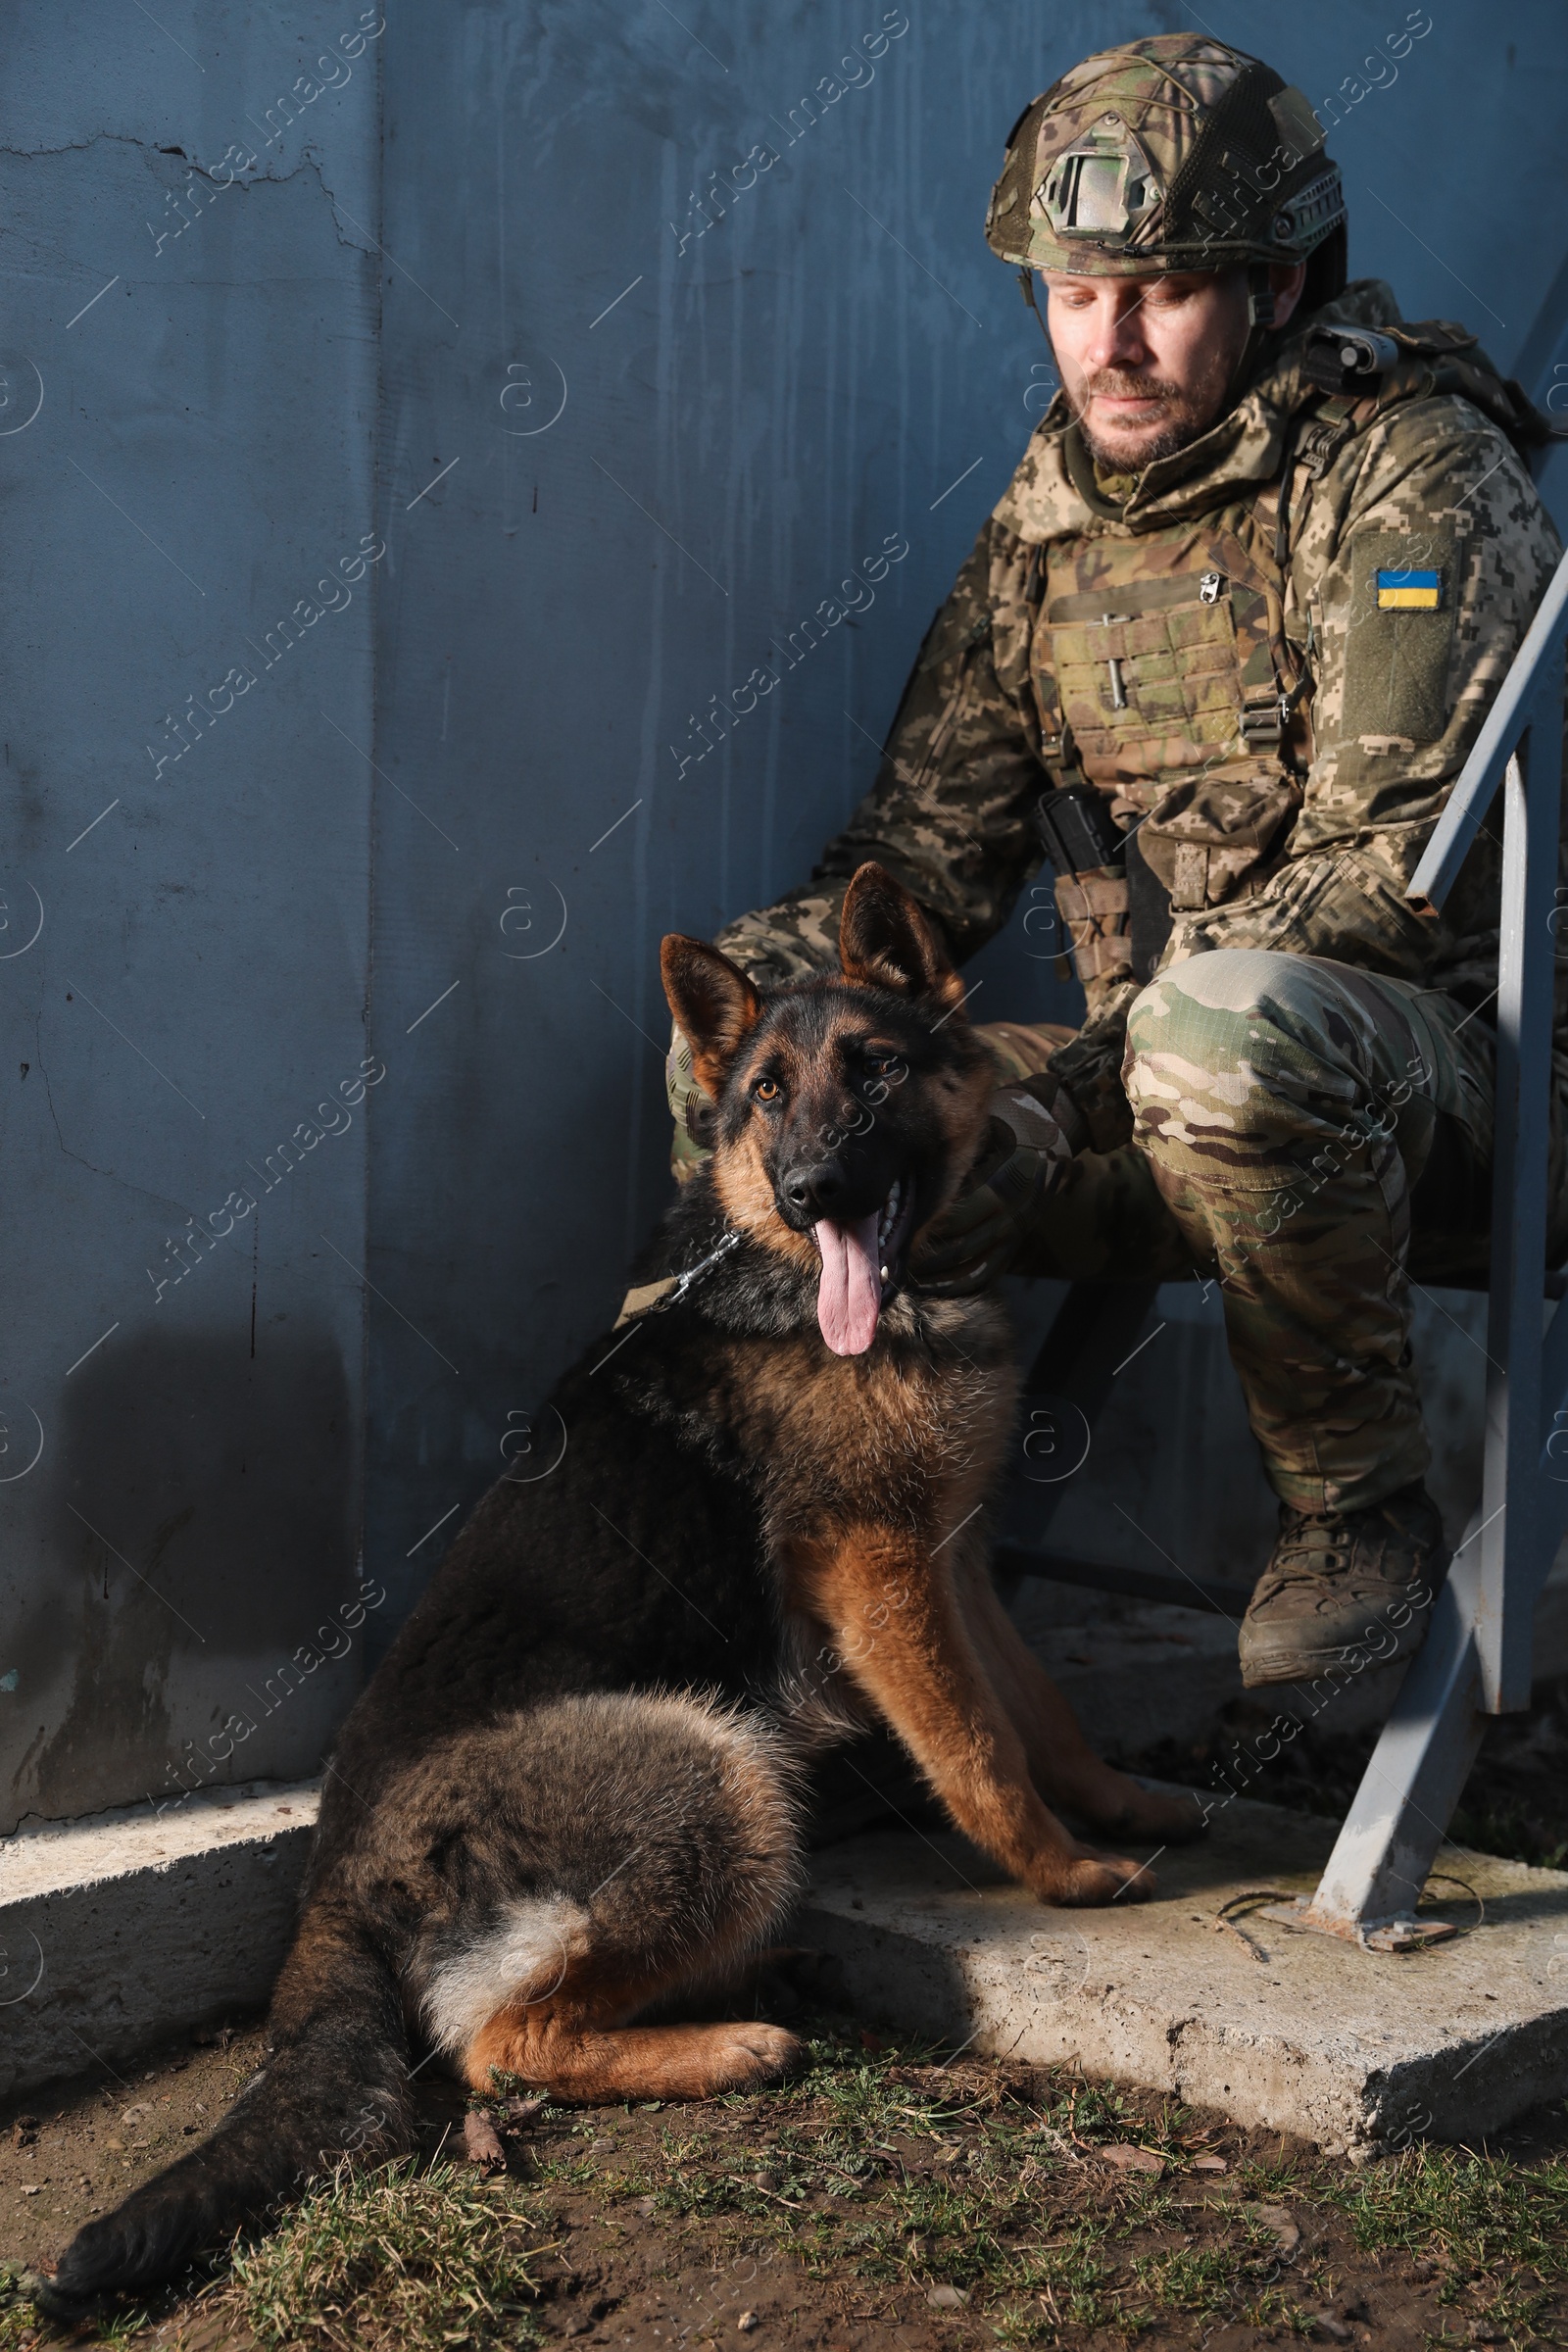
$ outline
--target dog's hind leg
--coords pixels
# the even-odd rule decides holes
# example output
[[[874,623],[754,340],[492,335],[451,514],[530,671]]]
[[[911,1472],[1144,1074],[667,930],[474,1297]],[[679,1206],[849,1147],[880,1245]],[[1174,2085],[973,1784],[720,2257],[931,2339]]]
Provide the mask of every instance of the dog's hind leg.
[[[760,2023],[621,2026],[612,2021],[645,2005],[642,1986],[568,1984],[551,2001],[517,2004],[495,2015],[467,2046],[464,2072],[474,2089],[489,2089],[492,2068],[516,2076],[563,2098],[596,2102],[622,2097],[702,2098],[776,2081],[796,2064],[801,2046],[786,2030]]]
[[[464,1744],[464,1776],[490,1788],[486,1829],[467,1838],[465,1904],[424,1940],[410,1976],[429,2031],[476,2089],[489,2089],[496,2069],[565,2097],[589,2100],[629,2095],[699,2097],[765,2082],[788,2070],[799,2052],[793,2035],[760,2024],[637,2024],[638,2015],[730,1970],[768,1940],[797,1892],[799,1844],[791,1771],[776,1737],[761,1720],[687,1698],[621,1693],[564,1698],[469,1736]]]

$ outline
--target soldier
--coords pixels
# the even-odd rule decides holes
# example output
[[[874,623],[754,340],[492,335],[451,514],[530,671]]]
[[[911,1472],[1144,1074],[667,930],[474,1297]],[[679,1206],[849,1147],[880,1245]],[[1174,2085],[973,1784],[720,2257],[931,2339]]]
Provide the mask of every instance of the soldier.
[[[1240,1653],[1249,1686],[1312,1678],[1379,1626],[1414,1650],[1446,1561],[1408,1344],[1409,1284],[1486,1272],[1500,853],[1485,831],[1440,917],[1411,908],[1405,887],[1560,554],[1520,454],[1548,428],[1457,325],[1405,325],[1386,284],[1346,281],[1345,203],[1313,110],[1267,66],[1213,39],[1181,33],[1140,40],[1087,59],[1027,108],[1012,131],[985,231],[1033,303],[1038,272],[1061,386],[922,646],[871,790],[803,888],[722,933],[723,948],[765,986],[832,961],[846,881],[874,857],[918,898],[961,959],[997,933],[1045,852],[1089,1008],[1083,1028],[985,1027],[1003,1080],[990,1151],[913,1271],[930,1290],[963,1291],[1004,1273],[1111,1280],[1218,1276],[1229,1347],[1280,1512],[1280,1533],[1243,1622]],[[1562,998],[1551,1116],[1550,1263],[1568,1251]],[[700,1103],[678,1037],[670,1060],[678,1159],[700,1147]]]

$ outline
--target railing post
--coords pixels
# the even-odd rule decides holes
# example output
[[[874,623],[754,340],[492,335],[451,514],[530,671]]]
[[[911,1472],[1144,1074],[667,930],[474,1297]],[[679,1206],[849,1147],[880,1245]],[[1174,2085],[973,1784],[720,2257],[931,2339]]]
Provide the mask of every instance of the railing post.
[[[1476,1640],[1485,1710],[1499,1714],[1529,1706],[1531,1681],[1533,1600],[1542,1534],[1540,1485],[1543,1286],[1545,1258],[1553,943],[1550,928],[1556,864],[1560,752],[1560,694],[1542,693],[1504,775],[1490,1306],[1489,1310],[1485,1467]]]
[[[1484,1495],[1437,1601],[1427,1644],[1410,1666],[1311,1903],[1300,1906],[1299,1923],[1384,1949],[1409,1948],[1425,1938],[1412,1915],[1479,1742],[1482,1712],[1507,1712],[1529,1704],[1534,1603],[1568,1521],[1568,1451],[1558,1414],[1568,1423],[1568,1298],[1543,1339],[1554,1001],[1555,889],[1561,811],[1564,638],[1568,633],[1568,556],[1563,558],[1454,786],[1406,894],[1414,906],[1440,911],[1502,784],[1504,790],[1486,1448]]]

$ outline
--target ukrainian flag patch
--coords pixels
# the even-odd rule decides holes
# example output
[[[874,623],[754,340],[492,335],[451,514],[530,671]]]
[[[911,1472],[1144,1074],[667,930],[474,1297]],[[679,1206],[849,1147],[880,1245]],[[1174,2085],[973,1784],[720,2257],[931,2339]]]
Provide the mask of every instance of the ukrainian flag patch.
[[[1442,572],[1435,569],[1381,568],[1376,572],[1377,605],[1380,610],[1406,610],[1437,611],[1442,603]]]

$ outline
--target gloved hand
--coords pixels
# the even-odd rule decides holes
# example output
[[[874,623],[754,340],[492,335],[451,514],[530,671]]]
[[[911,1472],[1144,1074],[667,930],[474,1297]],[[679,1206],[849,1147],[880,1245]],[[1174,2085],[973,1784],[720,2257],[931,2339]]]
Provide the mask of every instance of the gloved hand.
[[[1071,1113],[1054,1079],[1043,1075],[1004,1086],[992,1096],[990,1128],[985,1146],[956,1199],[921,1237],[909,1258],[910,1277],[922,1292],[944,1296],[965,1296],[980,1292],[1010,1268],[1038,1208],[1073,1156],[1074,1147],[1048,1102]]]

